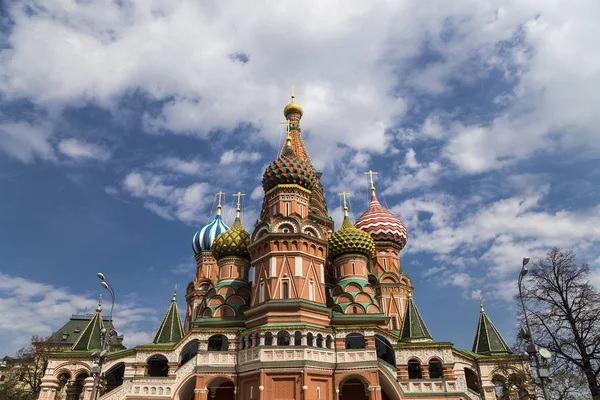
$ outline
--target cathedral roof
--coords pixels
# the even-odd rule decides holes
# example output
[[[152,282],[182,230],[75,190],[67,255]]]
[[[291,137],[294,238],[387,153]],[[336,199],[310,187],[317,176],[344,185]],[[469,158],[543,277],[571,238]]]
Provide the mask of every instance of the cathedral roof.
[[[102,338],[101,331],[104,327],[103,319],[101,315],[102,307],[102,297],[100,297],[96,311],[94,315],[83,330],[71,348],[72,350],[87,351],[95,349],[102,349]]]
[[[506,354],[511,354],[512,351],[499,332],[487,315],[484,310],[481,300],[480,301],[480,316],[472,351],[475,353],[487,355]]]
[[[193,249],[195,254],[199,254],[201,252],[205,252],[210,251],[212,244],[217,236],[229,229],[222,220],[221,213],[221,206],[219,203],[217,214],[213,221],[196,232],[193,238]]]
[[[401,331],[400,339],[404,341],[431,341],[432,337],[425,324],[411,295],[409,295],[403,320],[403,323]]]
[[[184,335],[183,328],[176,300],[176,292],[175,292],[168,310],[152,342],[156,344],[163,343],[168,343],[179,342]]]
[[[391,242],[397,245],[402,249],[406,245],[408,237],[408,233],[406,228],[402,221],[395,215],[380,204],[376,197],[374,187],[371,187],[372,197],[371,201],[366,211],[360,216],[356,222],[356,227],[370,234],[376,242]]]
[[[249,259],[250,257],[248,250],[251,238],[250,234],[244,228],[239,217],[239,210],[238,208],[236,218],[231,228],[218,236],[213,243],[212,250],[214,257],[218,260],[224,257],[231,256],[235,256]]]
[[[288,139],[278,158],[273,161],[266,169],[263,175],[262,183],[265,193],[279,185],[295,184],[311,191],[316,183],[316,174],[313,167],[296,155],[291,145],[291,139],[288,135]]]
[[[345,216],[341,228],[333,234],[329,239],[329,257],[333,259],[337,255],[348,253],[360,253],[365,255],[368,257],[372,257],[375,253],[375,244],[371,236],[357,228],[353,225],[347,214],[345,209]]]

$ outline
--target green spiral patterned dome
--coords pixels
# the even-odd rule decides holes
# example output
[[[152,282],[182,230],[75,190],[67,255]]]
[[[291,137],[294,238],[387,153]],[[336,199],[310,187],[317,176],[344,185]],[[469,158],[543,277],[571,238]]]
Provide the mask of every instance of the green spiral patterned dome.
[[[304,161],[297,157],[289,142],[282,151],[279,157],[272,162],[266,169],[263,175],[262,183],[265,193],[276,186],[282,184],[295,184],[303,187],[309,190],[313,189],[316,183],[316,174],[313,168],[306,164]]]
[[[231,256],[235,256],[249,259],[250,257],[248,250],[251,238],[250,234],[245,230],[240,221],[239,217],[236,217],[235,221],[230,229],[220,234],[214,241],[211,249],[214,257],[218,260],[224,257]]]
[[[375,243],[371,236],[367,233],[355,227],[350,220],[348,216],[345,216],[343,223],[340,229],[333,234],[329,239],[329,257],[332,259],[338,255],[348,253],[361,253],[369,257],[375,256]]]

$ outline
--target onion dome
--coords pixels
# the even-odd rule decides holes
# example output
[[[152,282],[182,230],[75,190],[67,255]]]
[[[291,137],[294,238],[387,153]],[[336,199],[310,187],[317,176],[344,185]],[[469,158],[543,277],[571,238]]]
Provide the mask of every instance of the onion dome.
[[[224,257],[233,256],[249,259],[250,257],[248,250],[248,246],[250,245],[251,236],[244,228],[241,222],[240,217],[239,199],[238,202],[238,207],[236,210],[236,218],[230,229],[225,231],[218,236],[212,245],[212,252],[216,260],[218,260]]]
[[[289,104],[285,106],[284,111],[284,116],[287,118],[289,114],[296,113],[300,114],[301,117],[303,113],[303,110],[301,106],[296,103],[295,102],[295,96],[293,95],[292,94],[291,101]]]
[[[193,238],[193,249],[195,254],[198,254],[202,252],[207,252],[211,250],[211,247],[216,237],[230,228],[224,224],[221,215],[221,211],[222,207],[220,203],[220,196],[219,198],[219,202],[215,219],[207,225],[196,232]]]
[[[373,239],[377,242],[390,242],[398,245],[400,249],[404,248],[407,242],[408,234],[406,227],[400,219],[390,211],[383,207],[378,201],[375,194],[375,188],[371,186],[372,199],[367,209],[358,219],[356,223],[356,227],[370,234]]]
[[[278,185],[295,184],[309,190],[313,189],[317,180],[314,168],[298,157],[295,153],[291,145],[291,139],[288,135],[285,145],[281,152],[279,157],[272,162],[266,169],[263,175],[262,185],[265,193]]]
[[[340,229],[337,231],[328,239],[329,243],[329,257],[332,259],[341,254],[352,253],[361,253],[368,257],[371,257],[375,255],[375,245],[374,241],[370,235],[356,228],[352,223],[348,216],[347,207],[344,207],[344,220]]]

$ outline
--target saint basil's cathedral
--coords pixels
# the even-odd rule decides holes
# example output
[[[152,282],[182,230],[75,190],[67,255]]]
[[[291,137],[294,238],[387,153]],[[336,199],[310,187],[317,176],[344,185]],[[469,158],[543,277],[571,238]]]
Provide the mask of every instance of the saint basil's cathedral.
[[[400,255],[408,240],[408,232],[401,219],[378,203],[371,173],[371,201],[365,212],[353,223],[345,206],[342,226],[336,230],[327,209],[323,187],[302,139],[300,122],[304,109],[293,100],[284,109],[288,134],[279,156],[265,169],[262,181],[264,196],[260,216],[251,234],[240,222],[240,192],[235,220],[229,228],[221,218],[221,193],[215,219],[193,236],[193,249],[197,266],[195,275],[185,290],[186,310],[183,324],[175,294],[152,342],[126,350],[112,327],[112,322],[103,317],[101,301],[86,325],[73,331],[69,322],[51,338],[66,340],[65,350],[51,355],[43,380],[39,400],[89,400],[92,395],[94,358],[98,355],[105,332],[111,333],[96,398],[104,400],[291,400],[496,399],[500,391],[509,389],[510,369],[529,368],[525,360],[510,349],[480,304],[479,321],[472,350],[455,349],[452,343],[433,339],[415,303],[411,280],[401,267]]]

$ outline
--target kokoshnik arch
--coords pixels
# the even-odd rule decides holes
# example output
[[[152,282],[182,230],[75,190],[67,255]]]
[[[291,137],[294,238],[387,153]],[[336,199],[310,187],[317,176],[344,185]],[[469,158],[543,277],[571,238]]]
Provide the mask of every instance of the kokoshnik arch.
[[[527,370],[528,364],[519,356],[513,354],[481,306],[478,326],[472,351],[456,349],[451,343],[433,340],[415,304],[411,280],[401,268],[400,255],[408,240],[408,232],[402,221],[378,202],[371,172],[371,203],[354,224],[344,206],[344,221],[337,231],[328,213],[320,172],[315,170],[302,138],[300,124],[304,109],[293,100],[284,109],[288,135],[280,154],[264,171],[262,183],[264,194],[260,216],[251,235],[240,222],[240,192],[235,220],[229,228],[221,217],[221,191],[215,219],[193,236],[193,248],[197,265],[196,273],[186,290],[186,317],[182,325],[175,295],[152,343],[129,349],[113,346],[103,369],[107,374],[98,397],[103,400],[173,399],[178,400],[275,400],[284,399],[321,400],[494,399],[509,388],[513,372]],[[39,400],[89,399],[91,394],[91,354],[100,347],[102,323],[100,303],[95,315],[70,350],[54,354],[48,364]],[[251,267],[254,279],[248,281]]]

